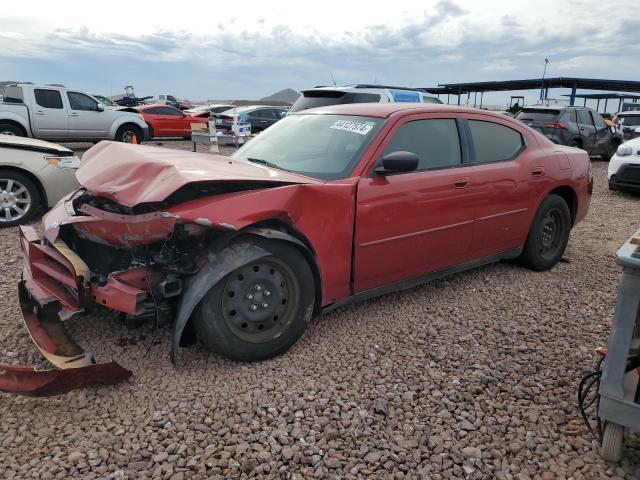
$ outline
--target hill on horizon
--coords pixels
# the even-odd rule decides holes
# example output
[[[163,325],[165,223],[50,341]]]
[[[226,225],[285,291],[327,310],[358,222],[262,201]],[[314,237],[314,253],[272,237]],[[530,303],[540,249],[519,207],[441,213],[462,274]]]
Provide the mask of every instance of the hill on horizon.
[[[260,101],[267,101],[265,102],[274,101],[278,101],[287,103],[292,104],[297,100],[301,93],[291,88],[286,88],[266,97],[261,98]]]

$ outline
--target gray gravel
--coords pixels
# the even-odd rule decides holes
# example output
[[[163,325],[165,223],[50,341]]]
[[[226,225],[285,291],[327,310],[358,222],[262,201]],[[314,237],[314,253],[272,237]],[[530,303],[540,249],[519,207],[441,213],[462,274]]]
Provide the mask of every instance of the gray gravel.
[[[226,361],[197,346],[182,350],[178,368],[169,363],[169,330],[146,327],[130,332],[109,314],[70,320],[70,332],[84,345],[92,345],[99,359],[114,358],[135,371],[132,379],[118,386],[91,388],[44,400],[0,394],[0,478],[151,478],[166,479],[234,477],[284,478],[397,478],[466,479],[640,478],[640,456],[635,448],[628,448],[620,465],[605,464],[598,456],[574,406],[578,381],[594,365],[593,348],[606,343],[620,272],[613,259],[614,252],[637,226],[639,198],[606,190],[606,164],[595,161],[595,193],[589,217],[573,231],[568,250],[568,260],[547,273],[534,273],[508,263],[493,265],[337,311],[313,322],[305,336],[290,352],[273,360],[248,365]],[[14,291],[20,268],[16,229],[0,230],[5,273],[0,280],[0,362],[30,363],[41,359],[22,326]]]

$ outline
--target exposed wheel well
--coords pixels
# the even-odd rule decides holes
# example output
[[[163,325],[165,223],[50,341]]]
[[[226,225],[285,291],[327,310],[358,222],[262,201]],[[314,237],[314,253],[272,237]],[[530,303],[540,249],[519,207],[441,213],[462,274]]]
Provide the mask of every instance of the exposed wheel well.
[[[12,166],[6,166],[2,165],[4,166],[0,166],[0,171],[12,171],[24,175],[30,179],[36,186],[40,195],[41,203],[40,207],[48,208],[48,199],[46,193],[43,186],[36,176],[31,172],[27,170]]]
[[[569,209],[571,215],[571,219],[572,227],[575,222],[576,215],[577,211],[577,196],[575,192],[571,187],[567,186],[561,186],[552,190],[549,194],[555,194],[559,196],[565,200]]]
[[[19,123],[13,120],[8,119],[0,121],[0,124],[6,124],[11,125],[21,130],[23,134],[23,136],[27,137],[27,133],[24,127]]]

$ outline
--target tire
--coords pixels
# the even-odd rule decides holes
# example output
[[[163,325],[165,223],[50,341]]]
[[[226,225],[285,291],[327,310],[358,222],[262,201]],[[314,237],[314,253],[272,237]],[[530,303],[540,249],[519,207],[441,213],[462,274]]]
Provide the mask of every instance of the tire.
[[[129,124],[124,124],[118,128],[115,137],[115,141],[126,143],[131,143],[134,134],[136,137],[137,143],[141,143],[143,140],[143,134],[142,130],[137,125]]]
[[[207,348],[233,360],[244,361],[256,361],[271,358],[286,352],[303,334],[312,316],[315,297],[314,279],[309,265],[304,257],[297,249],[282,242],[256,238],[252,243],[268,251],[271,255],[250,263],[234,271],[209,290],[194,312],[193,317],[194,327],[199,339]]]
[[[0,170],[0,228],[11,227],[29,222],[37,212],[41,204],[41,200],[39,190],[35,183],[28,177],[21,173],[10,170]]]
[[[19,136],[23,137],[26,136],[26,132],[22,128],[12,124],[8,123],[0,123],[0,134],[3,134],[15,136]]]
[[[569,209],[564,199],[557,195],[551,193],[541,204],[534,218],[522,253],[519,259],[524,266],[536,271],[545,271],[551,269],[561,258],[565,251],[571,229],[571,217]]]
[[[617,462],[621,459],[624,447],[624,427],[618,424],[610,422],[607,422],[604,427],[602,443],[600,450],[600,454],[603,459],[610,462]]]

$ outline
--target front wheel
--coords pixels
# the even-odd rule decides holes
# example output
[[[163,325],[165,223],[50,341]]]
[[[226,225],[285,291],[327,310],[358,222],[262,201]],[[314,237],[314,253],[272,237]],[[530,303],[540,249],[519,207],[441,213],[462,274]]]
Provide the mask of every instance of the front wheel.
[[[533,220],[520,260],[527,267],[537,271],[543,271],[551,269],[561,258],[566,248],[571,228],[571,216],[567,204],[563,198],[552,193],[542,202]]]
[[[116,133],[115,140],[120,142],[127,143],[133,143],[135,137],[136,143],[141,143],[143,140],[143,132],[139,127],[135,125],[126,124],[120,127],[119,127]]]
[[[271,358],[285,352],[302,336],[312,315],[315,295],[313,274],[305,258],[297,249],[281,242],[256,239],[256,245],[268,251],[270,255],[243,266],[231,273],[208,291],[193,315],[194,326],[199,338],[208,348],[234,360],[253,361]]]
[[[5,227],[10,227],[26,223],[36,214],[40,204],[40,196],[38,188],[32,180],[21,173],[9,170],[0,170],[0,228]]]

